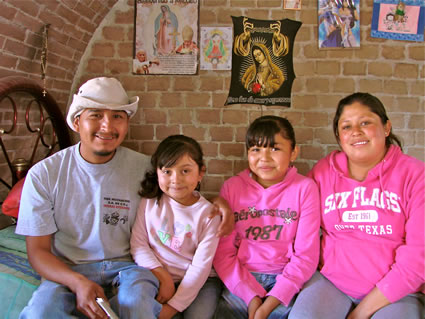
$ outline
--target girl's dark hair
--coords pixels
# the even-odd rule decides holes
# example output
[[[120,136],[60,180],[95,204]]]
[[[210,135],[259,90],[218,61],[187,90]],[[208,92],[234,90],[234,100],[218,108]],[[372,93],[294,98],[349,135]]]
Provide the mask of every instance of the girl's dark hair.
[[[273,147],[275,143],[274,136],[278,133],[282,135],[286,139],[291,141],[292,150],[296,147],[296,142],[294,130],[290,122],[285,118],[280,117],[271,115],[267,115],[258,118],[252,122],[247,131],[246,136],[246,148],[248,149],[254,146],[265,147]]]
[[[204,166],[202,149],[198,142],[193,139],[193,138],[182,135],[173,135],[164,139],[158,146],[154,154],[152,155],[151,160],[152,169],[147,171],[144,179],[141,183],[141,190],[139,191],[139,195],[146,198],[155,198],[160,199],[163,193],[159,186],[158,181],[157,168],[161,169],[164,167],[172,167],[183,155],[188,154],[197,164],[201,172]],[[195,189],[199,191],[200,185]]]
[[[354,103],[357,102],[369,108],[369,110],[379,116],[383,125],[387,124],[389,119],[386,112],[385,108],[381,101],[376,97],[368,93],[357,92],[346,97],[341,100],[338,105],[333,121],[333,131],[336,138],[339,144],[338,122],[341,116],[345,107]],[[386,148],[393,144],[397,144],[402,149],[401,140],[393,133],[391,128],[389,134],[386,138]]]

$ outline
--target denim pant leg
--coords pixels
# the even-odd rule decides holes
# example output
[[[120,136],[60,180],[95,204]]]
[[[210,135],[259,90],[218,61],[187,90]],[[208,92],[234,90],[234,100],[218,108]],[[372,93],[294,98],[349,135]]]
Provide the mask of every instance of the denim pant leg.
[[[146,319],[153,319],[157,318],[162,308],[162,306],[155,298],[158,292],[159,286],[159,281],[150,270],[144,268],[132,263],[129,265],[124,265],[120,268],[117,276],[114,281],[114,285],[118,286],[118,294],[110,300],[111,304],[118,309],[117,314],[122,319],[137,319],[141,318]]]
[[[78,317],[85,318],[81,313],[76,310],[76,296],[68,287],[48,280],[44,280],[34,293],[27,307],[25,307],[21,314],[20,318],[73,318]],[[71,269],[84,275],[84,276],[102,286],[104,286],[102,280],[102,269],[104,264],[100,262],[98,263],[93,263],[70,266]]]
[[[44,280],[33,294],[27,306],[22,311],[19,317],[20,319],[55,318],[59,319],[83,317],[83,315],[75,310],[76,301],[75,294],[67,288],[67,287],[51,281]],[[72,316],[73,313],[76,316]]]
[[[244,319],[248,318],[247,306],[243,300],[237,296],[233,294],[225,287],[223,290],[222,296],[220,299],[218,304],[215,318],[218,319],[226,318],[227,319]],[[276,283],[276,274],[270,274],[252,273],[258,282],[263,286],[266,291],[270,291]],[[268,317],[270,319],[281,319],[287,317],[292,305],[293,299],[288,307],[281,304],[272,311]]]
[[[353,301],[345,294],[337,288],[327,279],[317,271],[308,282],[304,286],[296,298],[295,302],[289,315],[289,319],[308,319],[315,318],[338,319],[345,318],[352,308],[353,306]]]
[[[274,286],[276,283],[276,274],[268,274],[256,273],[252,273],[253,275],[259,283],[263,286],[266,291],[270,291]],[[287,318],[288,315],[292,307],[293,301],[294,303],[294,298],[293,298],[288,306],[283,305],[282,303],[279,305],[269,314],[268,319],[278,319]]]
[[[248,318],[247,306],[243,300],[229,291],[227,287],[223,287],[223,291],[218,303],[215,316],[216,319],[244,319]]]
[[[425,318],[424,299],[424,295],[419,293],[411,294],[397,301],[382,308],[375,313],[370,319],[397,319],[402,318],[417,319],[421,319]]]
[[[209,277],[204,285],[199,292],[196,298],[192,303],[183,313],[183,317],[186,319],[197,319],[201,318],[206,319],[212,319],[216,310],[217,304],[222,291],[222,284],[218,277]]]

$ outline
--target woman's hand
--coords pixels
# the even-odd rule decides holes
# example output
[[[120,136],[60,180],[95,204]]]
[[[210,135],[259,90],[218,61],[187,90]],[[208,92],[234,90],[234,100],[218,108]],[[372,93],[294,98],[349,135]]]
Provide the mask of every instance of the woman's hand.
[[[381,292],[376,286],[354,309],[348,316],[347,319],[369,319],[376,311],[391,303]]]

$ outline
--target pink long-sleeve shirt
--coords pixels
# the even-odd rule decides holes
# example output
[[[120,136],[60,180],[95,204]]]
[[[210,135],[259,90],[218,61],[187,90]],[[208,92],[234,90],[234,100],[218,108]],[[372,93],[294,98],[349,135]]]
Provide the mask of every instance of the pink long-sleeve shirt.
[[[163,194],[159,203],[154,199],[142,198],[139,206],[135,223],[132,229],[132,234],[130,242],[132,256],[137,264],[148,269],[163,267],[169,272],[175,282],[180,283],[174,295],[167,303],[180,312],[187,308],[193,301],[211,273],[212,261],[218,244],[217,231],[220,220],[218,216],[211,219],[208,217],[214,206],[198,193],[199,200],[191,206],[184,206],[175,201],[168,196]]]
[[[319,196],[317,187],[311,179],[298,174],[296,168],[291,167],[283,181],[267,188],[263,187],[252,178],[248,169],[226,181],[221,190],[220,195],[226,199],[234,212],[236,224],[232,234],[221,239],[217,251],[213,264],[219,276],[230,291],[244,300],[247,305],[256,296],[262,297],[273,296],[280,300],[283,304],[288,305],[292,298],[312,275],[317,267],[319,255]],[[272,289],[268,292],[257,282],[251,272],[256,272],[270,274],[277,274],[276,283]]]
[[[402,153],[399,147],[391,146],[383,160],[370,170],[365,180],[361,182],[351,179],[348,174],[347,157],[343,152],[335,151],[317,163],[309,174],[317,183],[320,191],[322,236],[320,261],[321,273],[343,292],[354,298],[362,299],[376,286],[390,302],[394,302],[411,293],[419,291],[425,280],[424,231],[424,217],[425,213],[424,202],[425,193],[424,180],[424,163]]]

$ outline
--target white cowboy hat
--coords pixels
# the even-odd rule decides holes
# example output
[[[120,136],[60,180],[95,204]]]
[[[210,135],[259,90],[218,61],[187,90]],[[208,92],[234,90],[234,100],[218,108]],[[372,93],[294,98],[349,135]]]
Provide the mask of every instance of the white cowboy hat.
[[[74,125],[73,124],[74,118],[82,113],[84,109],[90,108],[97,109],[106,109],[118,111],[126,111],[130,118],[137,112],[139,97],[137,96],[129,98],[122,85],[116,78],[99,77],[91,79],[84,83],[73,97],[73,100],[69,108],[66,120],[71,129],[75,131]]]

